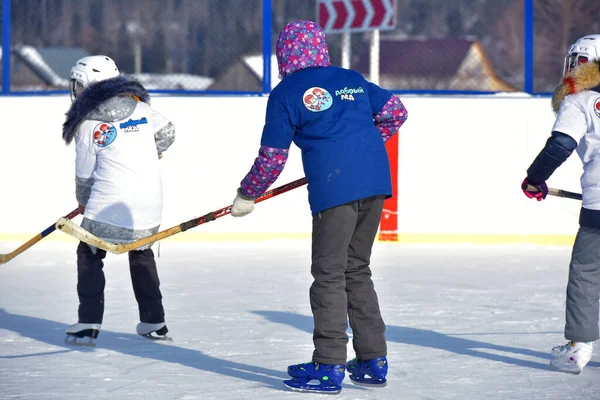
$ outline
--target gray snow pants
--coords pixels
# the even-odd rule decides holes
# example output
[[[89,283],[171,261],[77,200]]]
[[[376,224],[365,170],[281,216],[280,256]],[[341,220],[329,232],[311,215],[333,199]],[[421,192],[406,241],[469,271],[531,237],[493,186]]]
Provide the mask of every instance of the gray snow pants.
[[[378,300],[371,277],[370,260],[372,248],[377,232],[383,207],[384,196],[375,196],[328,209],[313,216],[312,247],[312,260],[311,273],[315,279],[310,289],[310,301],[314,319],[314,327],[313,340],[315,348],[313,355],[313,361],[324,364],[345,364],[347,359],[347,350],[348,336],[346,332],[349,319],[353,334],[353,345],[357,358],[366,360],[388,355],[385,337],[385,325],[380,313]]]
[[[600,229],[597,229],[581,226],[577,234],[572,252],[567,289],[565,337],[568,340],[587,342],[599,339],[599,309],[600,287]]]

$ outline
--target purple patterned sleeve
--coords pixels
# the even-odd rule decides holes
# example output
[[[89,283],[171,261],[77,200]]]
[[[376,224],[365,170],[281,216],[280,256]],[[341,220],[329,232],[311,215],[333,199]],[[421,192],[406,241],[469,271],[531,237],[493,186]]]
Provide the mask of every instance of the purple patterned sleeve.
[[[242,195],[255,199],[261,196],[276,180],[282,171],[288,158],[289,149],[282,149],[265,146],[261,146],[259,150],[259,154],[254,163],[250,171],[241,182],[240,189]]]
[[[397,98],[394,94],[386,103],[379,113],[374,118],[375,124],[385,142],[387,142],[398,130],[406,120],[408,115],[406,109],[398,97]]]

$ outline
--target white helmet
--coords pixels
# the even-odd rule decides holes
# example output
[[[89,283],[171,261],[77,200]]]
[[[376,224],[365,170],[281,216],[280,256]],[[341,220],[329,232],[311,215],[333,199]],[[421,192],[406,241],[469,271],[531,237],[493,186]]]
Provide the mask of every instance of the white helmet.
[[[564,61],[563,76],[567,74],[574,69],[577,65],[586,63],[595,59],[600,60],[600,34],[596,34],[592,35],[588,35],[578,39],[575,43],[571,45]]]
[[[83,57],[71,68],[70,75],[71,82],[70,87],[71,100],[74,101],[82,91],[92,83],[115,77],[119,75],[119,71],[114,61],[109,57],[102,55]]]

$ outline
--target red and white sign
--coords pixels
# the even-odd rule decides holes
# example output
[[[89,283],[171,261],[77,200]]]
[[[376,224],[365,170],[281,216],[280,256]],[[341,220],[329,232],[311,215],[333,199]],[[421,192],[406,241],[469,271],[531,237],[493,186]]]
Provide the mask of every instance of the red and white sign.
[[[323,28],[326,33],[351,32],[371,31],[376,29],[385,30],[391,30],[395,28],[396,19],[395,16],[395,0],[317,0],[317,7],[318,23]]]

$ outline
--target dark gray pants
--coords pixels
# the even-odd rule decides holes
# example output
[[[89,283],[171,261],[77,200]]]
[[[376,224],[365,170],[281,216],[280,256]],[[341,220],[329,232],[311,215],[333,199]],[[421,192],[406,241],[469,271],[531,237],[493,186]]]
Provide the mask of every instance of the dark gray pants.
[[[95,255],[87,244],[80,242],[77,251],[77,259],[78,275],[77,290],[79,298],[78,323],[102,323],[104,310],[104,298],[105,278],[103,270],[103,260],[106,255],[106,251],[97,248]],[[160,284],[153,252],[151,249],[139,251],[132,251],[128,253],[131,279],[136,299],[138,303],[140,322],[157,323],[164,322],[164,311],[162,303],[162,296],[159,288]]]
[[[371,277],[371,271],[369,267],[372,248],[377,233],[383,206],[384,196],[375,196],[328,209],[313,216],[312,249],[312,261],[311,272],[315,280],[310,289],[310,301],[314,319],[314,331],[313,338],[315,349],[313,356],[313,361],[325,364],[346,364],[348,336],[346,332],[348,319],[353,333],[353,345],[357,358],[367,360],[386,355],[385,325],[381,316],[377,297]]]
[[[577,234],[572,252],[567,290],[565,337],[568,340],[587,342],[599,339],[599,309],[600,287],[600,230],[581,226]]]

